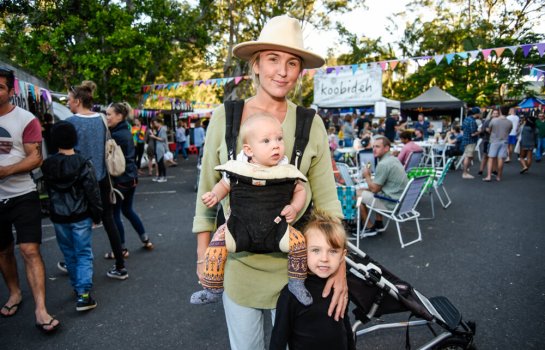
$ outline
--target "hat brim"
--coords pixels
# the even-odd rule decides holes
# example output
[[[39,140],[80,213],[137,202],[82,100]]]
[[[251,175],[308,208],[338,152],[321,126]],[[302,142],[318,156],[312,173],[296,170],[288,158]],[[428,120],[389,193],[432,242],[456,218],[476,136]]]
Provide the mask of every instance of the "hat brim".
[[[292,47],[280,45],[275,43],[252,41],[237,44],[233,49],[233,54],[239,58],[248,61],[256,52],[268,50],[288,52],[301,58],[303,62],[303,68],[320,68],[325,64],[325,60],[320,56],[309,51],[298,49]]]

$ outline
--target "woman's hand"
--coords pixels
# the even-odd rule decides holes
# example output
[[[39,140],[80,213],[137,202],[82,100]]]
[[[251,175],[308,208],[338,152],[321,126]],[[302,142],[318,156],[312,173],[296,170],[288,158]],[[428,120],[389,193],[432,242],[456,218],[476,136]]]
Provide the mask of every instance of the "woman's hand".
[[[329,277],[321,297],[327,297],[330,293],[333,287],[333,294],[331,302],[328,311],[328,316],[332,316],[334,313],[334,319],[338,322],[340,318],[344,318],[345,312],[349,302],[348,295],[348,289],[346,277],[346,262],[342,262],[339,268],[336,273]]]

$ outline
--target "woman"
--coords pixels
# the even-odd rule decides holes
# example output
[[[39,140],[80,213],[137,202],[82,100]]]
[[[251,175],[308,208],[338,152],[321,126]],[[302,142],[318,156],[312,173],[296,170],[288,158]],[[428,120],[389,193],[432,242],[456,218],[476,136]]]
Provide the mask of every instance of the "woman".
[[[146,148],[146,152],[148,160],[148,176],[152,176],[153,175],[153,171],[155,168],[155,177],[158,178],[158,168],[154,166],[156,162],[154,162],[155,158],[155,140],[151,139],[151,135],[155,132],[153,128],[153,123],[150,122],[149,125],[148,131],[146,135],[146,142],[147,146]]]
[[[291,155],[294,143],[296,107],[286,96],[296,87],[302,68],[317,68],[324,64],[323,58],[304,49],[301,29],[297,20],[285,16],[273,17],[265,26],[258,40],[239,44],[234,49],[234,56],[248,60],[257,94],[246,101],[242,115],[242,122],[257,112],[270,114],[282,123],[285,139],[286,154]],[[223,302],[232,349],[264,349],[263,316],[264,310],[274,310],[280,291],[287,282],[287,258],[285,253],[260,254],[242,253],[230,253],[225,268]],[[193,229],[197,236],[197,273],[199,280],[203,280],[203,262],[205,251],[210,241],[210,232],[214,230],[216,210],[206,208],[200,199],[203,194],[209,191],[220,178],[214,167],[227,161],[227,148],[225,142],[225,108],[221,106],[215,110],[208,127],[199,185]],[[307,197],[298,218],[304,213],[312,200],[315,206],[335,216],[343,217],[334,184],[326,131],[320,117],[316,115],[313,122],[308,143],[301,162],[300,170],[310,180],[305,185]],[[343,314],[348,302],[346,280],[346,266],[342,264],[341,270],[329,279],[324,291],[325,296],[334,290],[329,312],[337,321]],[[223,201],[224,213],[228,211],[228,201]],[[240,152],[242,144],[239,137],[236,153]]]
[[[122,198],[118,195],[114,208],[114,217],[117,228],[120,234],[122,249],[124,258],[129,257],[129,252],[125,245],[125,235],[124,226],[121,217],[121,212],[130,222],[134,229],[137,233],[145,249],[149,250],[153,250],[153,245],[150,241],[140,218],[135,212],[133,208],[133,201],[136,188],[138,182],[137,167],[134,159],[135,149],[127,119],[131,111],[130,106],[126,103],[113,103],[108,107],[106,112],[108,128],[110,129],[111,136],[122,149],[125,157],[125,172],[121,175],[113,178],[114,188],[120,191],[123,196]],[[115,255],[112,251],[105,255],[105,259],[114,259]]]
[[[125,267],[119,233],[115,224],[113,217],[113,206],[110,199],[111,186],[105,163],[106,122],[101,114],[91,111],[93,104],[93,94],[97,84],[91,81],[84,81],[81,85],[72,87],[70,89],[68,97],[68,105],[71,111],[76,114],[66,119],[75,126],[77,132],[78,142],[75,148],[82,155],[87,158],[90,158],[95,168],[96,177],[99,183],[102,203],[103,207],[102,222],[109,239],[111,248],[115,255],[115,266],[111,270],[107,272],[107,276],[111,278],[123,280],[128,278],[128,273]]]
[[[194,145],[197,149],[197,155],[201,155],[201,148],[203,147],[205,140],[205,131],[203,127],[200,119],[195,120],[195,124],[193,136],[193,141]]]
[[[166,166],[164,162],[164,157],[167,151],[167,127],[163,123],[162,119],[156,117],[152,122],[155,132],[150,134],[150,138],[154,141],[155,157],[157,165],[158,171],[158,176],[152,179],[152,181],[160,183],[167,182],[166,173]]]
[[[526,173],[529,169],[532,163],[533,155],[533,150],[536,146],[537,142],[536,123],[536,116],[529,115],[524,117],[524,123],[522,127],[520,139],[520,149],[519,160],[522,167],[520,174]]]
[[[187,139],[186,134],[186,130],[185,125],[183,121],[179,120],[175,131],[176,143],[176,148],[174,156],[174,159],[177,159],[178,157],[179,152],[181,151],[182,155],[186,161],[188,157],[186,147],[186,141]]]
[[[134,124],[131,129],[132,134],[136,152],[135,153],[135,162],[138,172],[141,167],[142,158],[145,148],[145,143],[148,131],[147,126],[143,125],[140,118],[136,118],[134,121]]]
[[[352,147],[353,145],[355,132],[352,124],[353,122],[353,118],[351,114],[349,114],[345,116],[343,126],[342,128],[344,137],[344,147]]]

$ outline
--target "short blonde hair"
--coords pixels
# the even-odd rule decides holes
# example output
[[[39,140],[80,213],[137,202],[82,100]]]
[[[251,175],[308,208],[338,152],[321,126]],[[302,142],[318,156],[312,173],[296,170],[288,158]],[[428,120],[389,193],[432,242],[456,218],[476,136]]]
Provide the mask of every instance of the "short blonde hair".
[[[242,124],[240,130],[240,136],[243,143],[247,143],[250,136],[255,130],[255,124],[260,121],[267,120],[274,120],[274,122],[279,124],[282,129],[281,123],[278,120],[278,119],[271,115],[266,113],[257,113],[248,117]]]
[[[325,237],[327,242],[332,248],[341,249],[347,249],[347,239],[345,230],[342,221],[338,218],[318,209],[314,209],[311,214],[309,220],[302,233],[306,236],[310,230],[315,230],[321,232]]]

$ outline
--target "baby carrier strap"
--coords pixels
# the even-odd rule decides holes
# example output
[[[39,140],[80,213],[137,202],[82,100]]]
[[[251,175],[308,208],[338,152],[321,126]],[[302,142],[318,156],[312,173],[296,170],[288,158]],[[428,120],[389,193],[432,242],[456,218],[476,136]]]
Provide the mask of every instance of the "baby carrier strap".
[[[296,120],[295,139],[293,151],[290,163],[295,166],[299,169],[302,158],[306,147],[308,143],[311,128],[314,116],[316,115],[316,111],[314,109],[297,106],[296,115]]]
[[[244,100],[233,100],[229,101],[224,102],[226,121],[225,138],[228,154],[228,160],[235,160],[236,154],[237,139],[238,137],[241,121],[242,113],[244,105]]]

